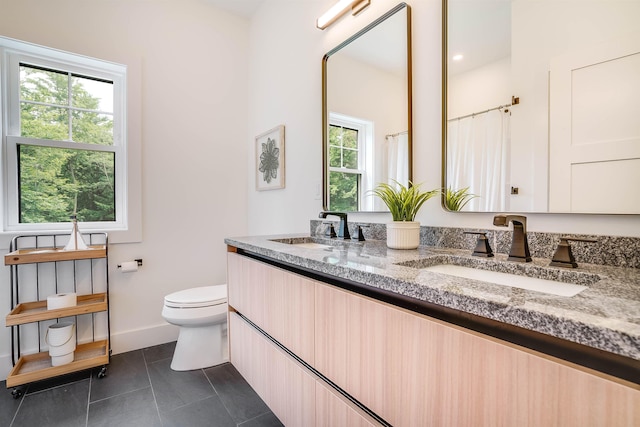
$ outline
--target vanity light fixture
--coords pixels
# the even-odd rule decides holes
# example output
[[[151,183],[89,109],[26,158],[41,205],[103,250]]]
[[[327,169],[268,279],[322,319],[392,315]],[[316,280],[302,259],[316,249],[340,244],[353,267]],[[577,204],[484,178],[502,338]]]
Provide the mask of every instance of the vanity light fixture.
[[[348,9],[351,9],[353,17],[363,10],[370,4],[370,0],[340,0],[321,16],[316,20],[316,27],[322,30],[326,28],[347,12]]]

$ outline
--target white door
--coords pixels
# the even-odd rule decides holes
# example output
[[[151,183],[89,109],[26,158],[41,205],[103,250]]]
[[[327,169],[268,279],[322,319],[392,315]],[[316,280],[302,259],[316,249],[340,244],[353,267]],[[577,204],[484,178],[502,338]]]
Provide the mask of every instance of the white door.
[[[640,214],[640,111],[640,34],[622,41],[595,46],[587,50],[573,53],[552,59],[550,66],[550,151],[549,212],[613,213]]]

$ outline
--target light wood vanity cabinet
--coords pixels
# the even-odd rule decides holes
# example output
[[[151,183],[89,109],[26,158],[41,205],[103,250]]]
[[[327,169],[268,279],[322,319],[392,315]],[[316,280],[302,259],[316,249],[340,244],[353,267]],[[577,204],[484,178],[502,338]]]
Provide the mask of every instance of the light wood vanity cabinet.
[[[315,399],[316,403],[315,414],[316,426],[339,427],[339,426],[358,427],[371,427],[380,426],[380,424],[363,414],[361,410],[355,408],[352,404],[345,402],[345,398],[335,392],[323,381],[317,379],[316,384],[316,392]]]
[[[394,426],[590,426],[640,426],[640,392],[637,387],[569,364],[471,331],[330,286],[317,286],[316,291],[316,369]]]
[[[309,279],[229,252],[228,259],[228,304],[244,315],[270,335],[309,364],[313,364],[314,358],[314,302],[315,282]]]
[[[596,372],[471,331],[295,274],[230,252],[229,257],[229,305],[241,312],[240,307],[256,312],[291,309],[290,304],[300,304],[306,320],[309,310],[313,312],[311,339],[306,340],[314,350],[313,358],[306,359],[274,335],[277,340],[327,378],[393,426],[635,426],[640,425],[640,387]],[[287,376],[275,372],[259,352],[245,350],[245,339],[232,319],[230,326],[231,361],[263,398],[259,390]],[[315,407],[316,425],[359,425],[353,421],[343,422],[348,405],[332,406],[332,402],[341,398],[324,383],[316,380]],[[272,279],[293,286],[300,280],[314,291],[312,300],[293,292],[292,299],[275,300],[263,292],[283,292],[277,283],[267,284]],[[289,386],[297,389],[290,401],[300,408],[308,408],[311,404],[295,400],[307,394],[310,386],[305,382],[291,380],[291,384],[279,384],[283,388],[275,395],[289,393]],[[294,347],[300,340],[298,326],[291,322],[281,327],[295,329]],[[299,418],[290,423],[281,418],[286,426],[313,425],[298,422]],[[234,288],[249,286],[253,291],[245,293]],[[261,366],[252,371],[243,367],[252,363]],[[274,331],[288,339],[285,331]],[[267,397],[266,402],[280,418]]]
[[[271,342],[237,314],[232,312],[229,316],[231,362],[285,426],[318,427],[373,427],[381,426],[332,389],[318,377],[284,351]]]
[[[315,380],[306,370],[283,351],[277,347],[243,320],[235,313],[230,313],[229,321],[231,362],[285,426],[313,426],[315,417]]]

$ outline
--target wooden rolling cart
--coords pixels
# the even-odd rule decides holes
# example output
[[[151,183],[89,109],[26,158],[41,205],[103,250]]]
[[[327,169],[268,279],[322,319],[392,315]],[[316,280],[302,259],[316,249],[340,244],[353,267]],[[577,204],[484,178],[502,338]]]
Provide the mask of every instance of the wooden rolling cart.
[[[9,254],[5,255],[5,264],[10,266],[12,311],[6,316],[6,326],[11,328],[11,354],[13,367],[6,380],[6,388],[13,388],[12,395],[16,399],[24,394],[23,385],[28,383],[87,369],[102,366],[97,375],[98,379],[106,376],[106,366],[110,360],[109,284],[108,275],[108,237],[106,233],[83,233],[82,237],[89,248],[80,250],[63,250],[70,235],[41,235],[17,236],[12,240]],[[48,350],[42,350],[46,345],[46,328],[64,318],[73,318],[77,333],[75,354],[73,362],[57,366],[52,366]],[[47,296],[65,292],[77,292],[77,305],[65,308],[47,309]]]

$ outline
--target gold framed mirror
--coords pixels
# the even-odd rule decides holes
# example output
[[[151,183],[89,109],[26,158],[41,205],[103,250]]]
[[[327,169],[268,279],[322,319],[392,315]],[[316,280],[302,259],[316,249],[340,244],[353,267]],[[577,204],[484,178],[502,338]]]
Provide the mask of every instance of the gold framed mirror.
[[[640,214],[640,194],[635,187],[640,183],[640,122],[637,118],[640,104],[640,3],[620,0],[562,1],[551,0],[443,0],[443,187],[455,190],[466,188],[475,196],[462,211],[485,212]]]
[[[398,181],[406,185],[412,178],[411,33],[411,11],[407,4],[401,3],[326,54],[322,61],[323,118],[323,206],[324,210],[345,212],[360,211],[383,211],[387,210],[380,200],[372,195],[371,191],[380,182]]]

